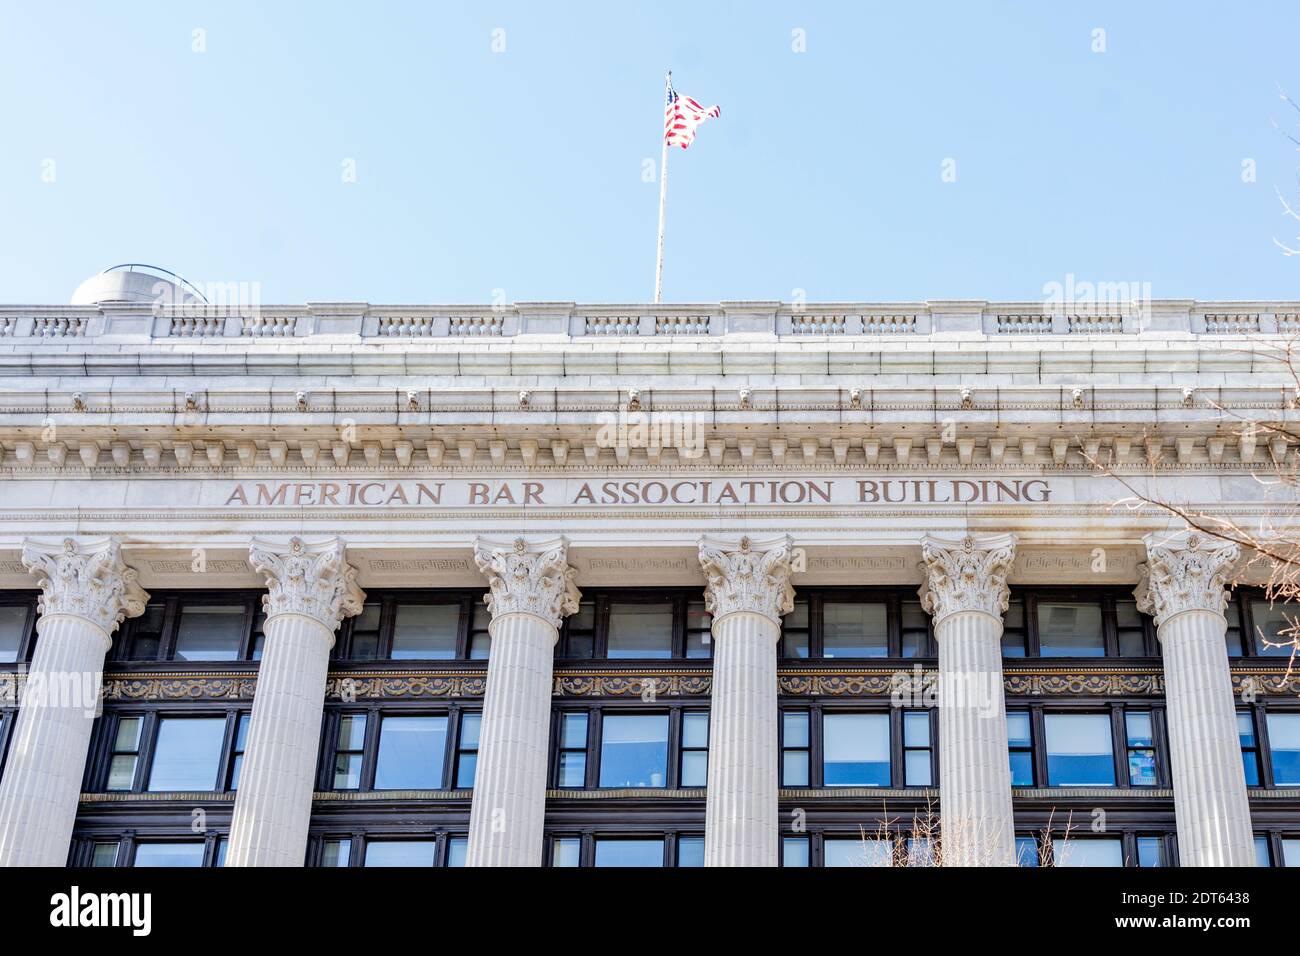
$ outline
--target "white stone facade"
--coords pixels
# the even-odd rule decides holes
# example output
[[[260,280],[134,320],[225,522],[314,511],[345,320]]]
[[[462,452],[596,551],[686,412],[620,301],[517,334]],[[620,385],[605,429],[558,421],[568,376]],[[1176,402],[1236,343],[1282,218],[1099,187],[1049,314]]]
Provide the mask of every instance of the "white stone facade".
[[[1286,532],[1295,508],[1291,490],[1252,478],[1297,453],[1282,436],[1238,428],[1238,418],[1295,422],[1294,382],[1258,352],[1300,328],[1300,303],[1163,301],[1098,310],[973,301],[807,305],[753,302],[661,306],[522,303],[502,308],[318,303],[222,315],[128,303],[0,308],[0,590],[42,590],[39,638],[26,678],[48,671],[99,674],[119,622],[140,612],[149,591],[266,589],[265,632],[240,785],[229,824],[228,865],[301,865],[318,805],[320,738],[336,630],[375,589],[485,588],[492,636],[465,862],[471,865],[537,865],[545,859],[557,637],[585,591],[625,587],[696,587],[713,619],[705,864],[777,865],[787,824],[778,745],[783,680],[819,680],[830,664],[801,671],[779,660],[782,620],[800,587],[920,589],[933,626],[939,681],[998,688],[989,700],[939,706],[939,804],[949,865],[1013,864],[1017,813],[1007,761],[1006,683],[1051,675],[1000,651],[1009,587],[1135,587],[1157,630],[1180,861],[1185,865],[1252,865],[1251,799],[1242,774],[1233,668],[1224,649],[1224,600],[1238,555],[1170,535],[1183,529],[1159,509],[1114,507],[1128,492],[1097,461],[1140,490]],[[25,706],[13,714],[0,793],[0,864],[64,865],[78,811],[95,710]]]

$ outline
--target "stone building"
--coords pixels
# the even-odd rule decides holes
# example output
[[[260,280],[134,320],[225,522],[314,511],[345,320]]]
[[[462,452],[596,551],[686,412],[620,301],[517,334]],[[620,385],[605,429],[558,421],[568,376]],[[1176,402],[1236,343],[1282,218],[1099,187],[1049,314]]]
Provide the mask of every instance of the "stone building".
[[[118,294],[71,306],[0,307],[0,861],[6,865],[843,865],[929,862],[936,842],[913,818],[938,814],[943,864],[1300,865],[1300,699],[1277,636],[1287,612],[1238,580],[1236,549],[1188,533],[1159,509],[1116,506],[1126,489],[1085,460],[1103,458],[1134,485],[1245,521],[1289,522],[1294,503],[1253,476],[1296,451],[1237,420],[1292,418],[1293,381],[1252,350],[1300,329],[1300,304],[1157,301],[1131,312],[975,301],[799,306],[753,301],[682,305],[381,306],[350,302],[232,310]]]

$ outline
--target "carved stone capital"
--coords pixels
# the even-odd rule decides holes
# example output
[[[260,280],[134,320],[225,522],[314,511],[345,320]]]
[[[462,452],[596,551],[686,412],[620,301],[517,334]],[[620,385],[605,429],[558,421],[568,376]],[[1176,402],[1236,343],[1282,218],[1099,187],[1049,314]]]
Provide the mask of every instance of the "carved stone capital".
[[[1206,610],[1223,616],[1229,599],[1226,587],[1227,576],[1237,561],[1240,551],[1237,545],[1194,532],[1175,534],[1153,533],[1145,537],[1147,562],[1139,568],[1141,577],[1134,592],[1139,610],[1152,616],[1158,627],[1175,614],[1190,610]]]
[[[250,543],[250,563],[254,570],[265,576],[268,592],[262,599],[268,620],[280,614],[299,614],[315,619],[332,634],[342,619],[360,613],[366,595],[356,584],[356,569],[346,562],[344,542],[339,537],[311,543],[294,536],[286,543],[255,539]]]
[[[738,539],[702,538],[699,544],[699,559],[707,580],[705,593],[706,609],[716,619],[737,611],[748,611],[763,615],[779,626],[781,617],[793,609],[794,590],[790,580],[796,555],[790,535],[755,541],[744,535]]]
[[[480,538],[475,540],[474,557],[479,570],[488,578],[490,591],[485,597],[489,611],[494,619],[507,613],[525,613],[540,617],[558,629],[564,616],[577,612],[581,595],[574,581],[575,571],[567,562],[567,540],[561,537],[540,541],[530,542],[521,537],[510,543],[495,542]]]
[[[149,596],[138,584],[136,571],[126,566],[122,558],[120,542],[114,537],[79,540],[67,538],[59,542],[28,540],[24,542],[21,559],[24,566],[37,576],[42,593],[38,603],[41,615],[66,614],[84,618],[111,635],[124,618],[142,615]]]
[[[963,611],[981,611],[1001,620],[1008,606],[1009,596],[1007,577],[1015,557],[1016,537],[1012,533],[975,538],[949,539],[926,535],[921,541],[923,582],[919,592],[923,607],[933,617],[935,624],[951,614]]]

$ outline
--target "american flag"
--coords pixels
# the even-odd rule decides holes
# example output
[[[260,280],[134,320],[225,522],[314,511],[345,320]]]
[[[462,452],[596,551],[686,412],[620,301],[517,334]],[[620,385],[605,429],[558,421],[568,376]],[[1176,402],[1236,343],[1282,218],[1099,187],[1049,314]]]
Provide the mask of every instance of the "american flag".
[[[665,139],[668,146],[679,145],[685,150],[694,140],[696,128],[707,119],[720,117],[720,106],[714,105],[706,108],[692,98],[678,95],[669,82],[668,87],[665,120]]]

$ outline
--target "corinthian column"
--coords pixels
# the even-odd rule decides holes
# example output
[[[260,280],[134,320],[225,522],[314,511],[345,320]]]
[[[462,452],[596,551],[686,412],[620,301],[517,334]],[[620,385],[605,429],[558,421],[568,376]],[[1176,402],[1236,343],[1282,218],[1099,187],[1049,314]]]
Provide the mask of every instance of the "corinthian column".
[[[943,863],[948,866],[1015,866],[1014,829],[1000,640],[1009,596],[1007,576],[1014,558],[1015,536],[1005,535],[951,540],[929,536],[922,539],[924,583],[919,591],[924,609],[932,615],[939,660],[939,713],[940,791]]]
[[[330,650],[341,618],[359,613],[365,596],[355,583],[356,571],[346,562],[344,542],[337,538],[309,544],[296,537],[285,544],[254,539],[250,548],[250,564],[266,578],[268,592],[263,598],[265,639],[230,833],[226,866],[304,866]]]
[[[1225,642],[1226,577],[1240,553],[1236,545],[1208,541],[1194,532],[1172,536],[1153,534],[1146,537],[1147,563],[1135,593],[1139,609],[1155,618],[1163,659],[1171,762],[1180,861],[1183,866],[1255,866],[1249,805],[1236,723],[1235,706]]]
[[[136,583],[136,573],[123,563],[119,542],[111,537],[77,541],[70,538],[58,543],[27,540],[22,551],[22,563],[37,576],[41,590],[37,641],[0,790],[0,866],[65,866],[100,692],[103,664],[113,633],[124,618],[141,615],[149,596]]]
[[[575,572],[567,563],[567,542],[561,537],[533,543],[519,537],[512,545],[476,540],[475,562],[489,580],[488,609],[491,615],[491,643],[467,849],[466,866],[541,866],[543,851],[543,835],[554,650],[562,617],[577,611],[580,594],[573,580]]]
[[[701,539],[698,555],[707,579],[706,607],[711,615],[714,646],[705,835],[705,866],[776,866],[778,862],[777,646],[782,616],[792,609],[794,592],[790,580],[793,547],[788,535],[756,542],[746,536],[739,539]]]

